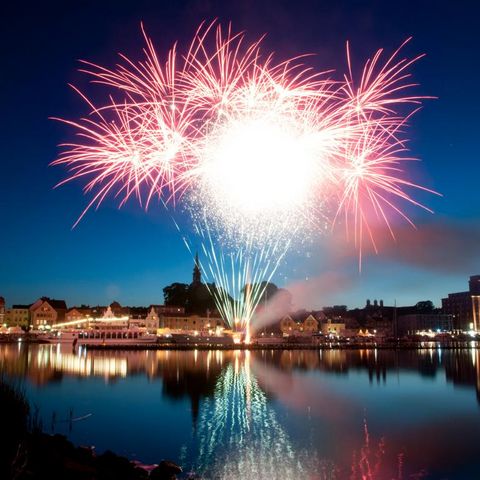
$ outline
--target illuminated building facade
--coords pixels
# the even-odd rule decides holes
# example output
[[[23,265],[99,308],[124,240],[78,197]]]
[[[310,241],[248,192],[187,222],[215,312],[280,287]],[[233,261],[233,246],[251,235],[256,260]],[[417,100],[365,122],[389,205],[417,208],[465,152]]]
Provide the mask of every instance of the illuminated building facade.
[[[345,323],[333,322],[329,320],[323,324],[322,325],[322,333],[325,335],[343,336],[345,334],[346,328]]]
[[[185,315],[185,307],[181,306],[163,305],[151,305],[151,308],[155,308],[154,309],[158,316],[159,315]]]
[[[71,308],[66,312],[65,319],[66,322],[79,321],[84,320],[92,315],[90,309]]]
[[[435,332],[451,332],[454,328],[454,316],[450,314],[431,313],[429,314],[414,314],[399,316],[397,324],[398,332],[398,336],[413,335],[422,332],[426,332],[430,331]]]
[[[42,297],[29,307],[31,325],[35,328],[48,325],[52,326],[65,320],[65,316],[67,309],[65,301],[51,299],[47,297]]]
[[[159,317],[153,306],[152,306],[146,318],[145,319],[145,325],[146,327],[148,332],[152,333],[156,333],[160,325],[159,321]]]
[[[175,331],[190,332],[198,331],[199,332],[213,332],[218,328],[225,328],[224,322],[221,318],[207,317],[201,317],[197,315],[184,316],[174,316],[160,315],[159,318],[160,329],[167,329]]]
[[[16,326],[23,327],[28,327],[30,324],[30,316],[29,305],[13,305],[12,308],[5,309],[5,318],[3,323],[6,323],[10,327]]]
[[[294,335],[311,335],[319,332],[319,327],[318,320],[313,317],[313,315],[309,315],[302,321],[295,321],[290,315],[286,315],[280,322],[280,329],[283,335],[287,336]]]
[[[480,326],[480,275],[470,276],[469,283],[469,290],[464,292],[450,293],[447,298],[442,298],[442,307],[443,313],[453,315],[454,317],[454,328],[460,330],[479,330]]]
[[[4,324],[5,322],[5,298],[0,296],[0,326]]]

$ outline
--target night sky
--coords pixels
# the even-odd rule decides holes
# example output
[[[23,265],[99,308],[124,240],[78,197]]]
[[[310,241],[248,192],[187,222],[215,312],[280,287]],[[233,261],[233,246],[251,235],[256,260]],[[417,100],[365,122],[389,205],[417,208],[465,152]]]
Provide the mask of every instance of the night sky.
[[[86,76],[78,72],[80,58],[113,67],[119,51],[139,60],[143,43],[140,28],[141,20],[162,54],[177,40],[185,47],[201,21],[216,19],[233,23],[234,31],[245,30],[252,41],[267,32],[264,48],[274,50],[279,60],[303,53],[316,53],[308,62],[317,69],[345,68],[345,42],[350,40],[354,59],[361,63],[380,46],[391,52],[407,37],[414,36],[404,52],[410,56],[425,52],[427,56],[412,68],[418,94],[434,96],[412,120],[409,132],[411,151],[423,162],[412,164],[411,178],[442,193],[443,197],[423,195],[416,197],[435,210],[435,215],[408,209],[419,230],[415,231],[398,222],[398,243],[387,243],[377,256],[367,254],[360,274],[356,256],[331,250],[332,238],[326,237],[291,254],[274,280],[280,286],[309,292],[297,300],[297,306],[319,306],[338,303],[361,307],[367,298],[383,298],[386,304],[408,304],[429,298],[438,306],[443,295],[466,289],[468,276],[480,273],[479,187],[480,42],[478,33],[480,6],[476,1],[347,2],[335,1],[179,1],[94,1],[66,2],[9,2],[2,7],[1,50],[2,137],[0,159],[0,293],[8,303],[31,303],[41,295],[65,299],[68,305],[78,303],[103,304],[116,300],[125,305],[162,303],[162,287],[175,281],[190,282],[193,261],[165,209],[154,204],[147,213],[133,201],[119,211],[114,200],[106,201],[97,212],[91,211],[75,229],[71,227],[87,203],[78,182],[54,190],[53,186],[67,175],[63,168],[47,166],[58,155],[58,144],[71,139],[71,131],[48,117],[77,118],[88,112],[84,103],[67,84],[72,83],[88,94],[96,95]]]

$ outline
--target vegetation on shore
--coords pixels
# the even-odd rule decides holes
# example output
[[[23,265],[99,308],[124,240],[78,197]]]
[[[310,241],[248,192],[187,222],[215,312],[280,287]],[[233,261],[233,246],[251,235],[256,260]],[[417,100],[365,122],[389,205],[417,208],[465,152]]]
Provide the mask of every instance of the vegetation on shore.
[[[150,472],[125,458],[109,451],[97,456],[93,448],[85,447],[76,447],[62,435],[49,435],[42,432],[37,414],[31,415],[30,407],[20,386],[9,384],[5,379],[0,378],[0,424],[1,428],[0,443],[0,478],[14,480],[46,479],[61,480],[139,480],[143,479],[172,480],[176,478],[176,474],[181,473],[181,468],[171,462],[163,461]]]

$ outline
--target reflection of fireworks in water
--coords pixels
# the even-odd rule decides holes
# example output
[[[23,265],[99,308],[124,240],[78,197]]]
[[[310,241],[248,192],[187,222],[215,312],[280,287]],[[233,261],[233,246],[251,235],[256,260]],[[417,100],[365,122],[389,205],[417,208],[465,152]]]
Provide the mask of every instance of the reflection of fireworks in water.
[[[389,465],[386,461],[387,446],[383,437],[374,446],[372,443],[366,418],[364,421],[364,443],[358,452],[353,453],[351,472],[348,480],[403,480],[406,478],[404,474],[404,453],[401,452],[396,455],[396,462]],[[416,473],[407,476],[411,479],[420,480],[428,476],[426,470],[422,470]]]
[[[159,60],[152,43],[146,36],[145,61],[134,62],[122,56],[123,62],[112,70],[86,62],[85,70],[96,82],[113,88],[123,96],[119,102],[112,97],[103,108],[97,108],[82,95],[91,107],[91,117],[65,122],[76,129],[81,140],[66,145],[56,164],[67,164],[71,173],[69,180],[87,178],[85,192],[95,192],[86,209],[99,204],[110,194],[121,197],[121,204],[134,195],[147,206],[156,194],[165,202],[183,199],[198,229],[208,229],[209,242],[204,248],[210,262],[226,251],[224,245],[241,250],[235,276],[240,268],[252,269],[255,259],[264,258],[265,264],[256,266],[270,278],[296,232],[303,238],[310,229],[318,233],[320,211],[332,209],[354,230],[355,245],[361,250],[364,233],[374,243],[371,222],[384,222],[393,234],[390,218],[394,213],[408,219],[398,204],[399,200],[418,205],[407,189],[423,188],[404,179],[400,165],[404,162],[405,142],[402,131],[408,118],[398,112],[397,107],[419,102],[419,97],[402,95],[410,87],[408,69],[415,60],[398,59],[399,50],[382,65],[380,50],[367,62],[358,85],[354,81],[348,49],[348,73],[342,81],[335,81],[304,66],[300,57],[275,64],[272,55],[262,56],[259,41],[247,45],[243,34],[200,26],[186,55],[179,60],[174,46],[164,64]],[[213,279],[219,283],[224,274],[221,261],[210,269]],[[256,304],[253,297],[248,308],[253,311]],[[266,258],[275,251],[276,258]]]
[[[322,456],[321,447],[306,431],[301,444],[293,442],[254,374],[262,365],[256,362],[254,368],[250,368],[251,353],[235,351],[235,359],[226,366],[217,382],[213,396],[205,399],[194,431],[191,447],[184,447],[181,462],[203,478],[228,479],[241,478],[254,480],[262,478],[275,479],[307,478],[321,480],[403,480],[407,478],[404,472],[404,456],[402,452],[392,456],[384,439],[376,440],[371,437],[365,418],[363,426],[363,444],[353,452],[342,452],[338,462]],[[419,479],[426,477],[425,471],[407,477]]]
[[[234,362],[227,366],[218,380],[213,398],[205,400],[198,422],[193,440],[198,450],[194,452],[185,451],[185,464],[193,459],[193,469],[206,478],[227,479],[240,478],[253,480],[263,478],[275,479],[308,478],[307,473],[317,471],[310,468],[316,457],[314,454],[309,457],[306,452],[297,452],[292,444],[288,435],[278,420],[274,411],[268,403],[266,394],[261,390],[255,377],[250,370],[250,352],[237,352]],[[319,469],[315,478],[323,479],[334,478],[328,475],[323,475]]]

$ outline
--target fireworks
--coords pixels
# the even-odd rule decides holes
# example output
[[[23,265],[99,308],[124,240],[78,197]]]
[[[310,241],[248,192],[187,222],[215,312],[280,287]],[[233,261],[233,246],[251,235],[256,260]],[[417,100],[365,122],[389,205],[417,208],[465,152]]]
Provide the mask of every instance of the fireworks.
[[[404,131],[411,112],[400,112],[421,102],[421,97],[404,94],[413,86],[408,69],[419,57],[411,59],[399,58],[402,46],[382,64],[382,49],[366,63],[358,84],[354,79],[350,51],[347,44],[347,74],[341,79],[332,79],[333,72],[316,72],[304,64],[305,56],[276,63],[272,54],[263,54],[260,41],[248,43],[244,36],[211,24],[199,28],[185,55],[178,55],[176,47],[172,48],[164,63],[159,59],[152,43],[146,35],[145,60],[136,62],[122,56],[122,62],[112,69],[85,62],[83,71],[111,91],[104,107],[96,107],[83,95],[91,109],[90,116],[77,121],[64,121],[76,130],[79,140],[65,145],[60,156],[53,164],[66,164],[72,174],[65,181],[85,179],[85,191],[94,195],[83,213],[112,194],[120,198],[121,205],[134,195],[146,207],[156,195],[165,203],[182,201],[204,241],[204,252],[209,262],[207,269],[223,292],[232,293],[232,286],[241,280],[251,284],[273,275],[295,234],[314,230],[330,211],[337,212],[328,220],[333,226],[343,219],[347,232],[353,230],[354,241],[360,252],[365,235],[375,244],[370,223],[383,221],[393,234],[390,218],[393,213],[409,219],[402,209],[401,201],[421,206],[410,194],[411,189],[427,189],[408,181],[401,166],[408,159]],[[220,310],[232,323],[239,314],[248,323],[262,293],[253,290],[242,307],[228,307],[225,298],[216,298]],[[232,277],[226,277],[225,265],[231,261],[231,267]]]
[[[264,294],[268,283],[272,278],[284,256],[288,247],[282,240],[277,241],[273,240],[260,248],[256,248],[250,243],[231,251],[223,245],[218,246],[218,241],[212,237],[208,221],[204,218],[204,222],[195,222],[195,233],[202,243],[203,255],[209,261],[205,264],[200,263],[206,276],[215,279],[215,288],[211,292],[222,318],[226,319],[230,326],[245,333],[245,343],[250,343],[251,333],[251,324],[256,308]],[[184,237],[185,243],[189,251],[193,253],[189,241]]]

